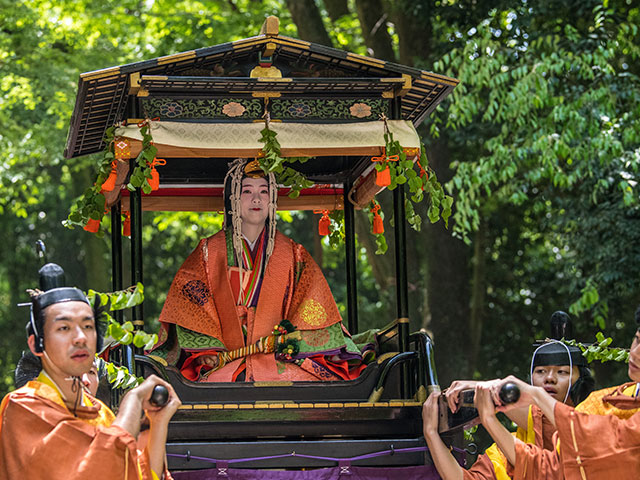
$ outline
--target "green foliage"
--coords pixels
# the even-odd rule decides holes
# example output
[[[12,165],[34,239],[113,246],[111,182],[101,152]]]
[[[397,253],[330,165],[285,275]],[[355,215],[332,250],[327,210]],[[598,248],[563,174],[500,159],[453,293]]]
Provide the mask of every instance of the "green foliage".
[[[72,229],[74,225],[85,226],[90,219],[101,221],[106,212],[105,207],[106,200],[102,192],[102,186],[112,170],[112,163],[115,159],[114,152],[114,134],[116,126],[108,127],[104,141],[106,146],[103,152],[98,175],[93,186],[85,190],[84,194],[76,200],[67,219],[63,224]],[[129,178],[127,189],[132,192],[139,188],[147,195],[152,191],[149,181],[152,177],[152,171],[151,166],[157,153],[157,149],[153,144],[153,140],[150,130],[149,121],[142,121],[139,126],[142,139],[142,148],[136,159],[134,168]],[[104,235],[99,230],[98,235]]]
[[[305,163],[309,157],[282,157],[279,143],[277,139],[277,133],[269,129],[267,124],[261,131],[261,137],[259,141],[265,144],[262,150],[264,156],[259,158],[260,164],[265,171],[275,174],[277,182],[291,189],[288,195],[291,198],[297,198],[301,190],[312,186],[313,182],[309,181],[305,176],[287,165],[289,163]]]
[[[613,340],[611,337],[605,337],[602,332],[596,332],[596,342],[591,345],[585,345],[574,340],[564,340],[569,345],[579,347],[589,363],[594,361],[605,362],[611,361],[624,363],[628,363],[629,359],[629,350],[627,349],[615,347],[609,347]]]
[[[105,366],[108,381],[113,385],[113,388],[117,388],[128,389],[137,386],[142,383],[143,379],[131,374],[125,366],[118,366],[110,362],[105,362]]]

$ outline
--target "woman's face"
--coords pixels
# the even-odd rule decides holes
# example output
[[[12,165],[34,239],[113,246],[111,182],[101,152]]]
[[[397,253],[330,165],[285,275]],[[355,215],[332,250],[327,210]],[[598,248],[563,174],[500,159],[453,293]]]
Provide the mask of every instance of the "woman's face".
[[[563,366],[538,366],[534,368],[532,378],[532,385],[541,387],[559,402],[564,402],[566,397],[568,404],[571,398],[567,396],[568,389],[576,382],[580,375],[578,367],[574,365],[571,369],[568,365]],[[569,382],[571,376],[571,384]]]
[[[243,224],[258,226],[263,226],[268,215],[269,199],[269,192],[267,180],[264,178],[244,178],[242,181],[241,194],[240,198],[241,202],[241,216]]]

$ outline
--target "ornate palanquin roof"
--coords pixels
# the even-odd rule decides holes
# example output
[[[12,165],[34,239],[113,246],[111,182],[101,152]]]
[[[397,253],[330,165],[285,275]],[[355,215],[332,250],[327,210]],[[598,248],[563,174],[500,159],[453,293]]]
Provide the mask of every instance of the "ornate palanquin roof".
[[[153,118],[166,121],[225,123],[248,123],[262,120],[267,105],[272,120],[285,122],[346,123],[379,120],[382,115],[395,120],[405,120],[417,127],[458,84],[456,79],[280,35],[275,17],[269,17],[259,36],[222,44],[81,74],[76,102],[65,151],[66,159],[97,152],[103,149],[105,132],[108,127],[133,119]]]

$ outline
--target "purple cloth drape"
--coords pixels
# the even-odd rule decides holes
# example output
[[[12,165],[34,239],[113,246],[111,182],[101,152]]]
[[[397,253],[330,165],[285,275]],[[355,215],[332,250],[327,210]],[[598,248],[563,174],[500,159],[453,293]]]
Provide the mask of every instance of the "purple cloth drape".
[[[171,473],[175,480],[253,480],[257,479],[290,480],[421,480],[438,480],[440,477],[433,465],[425,466],[395,467],[358,467],[347,465],[335,467],[301,471],[282,471],[239,469],[232,469],[222,466],[212,469],[176,472]]]

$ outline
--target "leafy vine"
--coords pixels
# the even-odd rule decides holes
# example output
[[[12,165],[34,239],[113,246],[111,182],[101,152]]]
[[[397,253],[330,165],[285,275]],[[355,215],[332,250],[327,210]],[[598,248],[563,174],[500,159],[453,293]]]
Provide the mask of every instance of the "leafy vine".
[[[596,342],[590,345],[583,344],[574,340],[563,340],[566,344],[580,348],[588,363],[590,363],[595,360],[602,362],[612,361],[628,363],[629,352],[626,348],[613,347],[609,347],[612,342],[612,338],[603,336],[605,335],[601,332],[596,332]]]
[[[98,320],[106,324],[105,345],[128,345],[132,344],[138,348],[151,349],[158,341],[158,334],[150,334],[140,330],[135,330],[133,323],[128,321],[120,325],[108,312],[104,312]],[[142,303],[144,299],[144,286],[139,282],[135,287],[130,287],[124,290],[108,293],[102,293],[92,290],[88,290],[88,297],[95,305],[96,297],[100,299],[99,305],[110,304],[110,311],[116,311],[131,308]],[[130,373],[126,367],[117,365],[100,359],[104,364],[108,380],[116,388],[130,388],[141,383],[142,379]]]
[[[97,177],[93,186],[87,189],[75,202],[67,219],[63,223],[66,227],[71,228],[78,226],[84,227],[91,220],[100,222],[105,214],[106,200],[101,187],[111,173],[113,163],[116,159],[114,146],[116,125],[106,129],[104,141],[106,146],[103,152]],[[153,144],[149,121],[146,120],[138,124],[142,138],[142,148],[135,161],[135,165],[127,185],[128,190],[133,191],[140,187],[144,193],[150,193],[152,189],[149,181],[152,177],[152,170],[150,166],[157,153],[157,149]],[[103,235],[98,230],[98,236]]]
[[[385,120],[385,125],[385,154],[375,166],[377,172],[382,172],[388,169],[389,177],[388,190],[394,190],[398,185],[407,184],[409,194],[405,198],[405,208],[406,220],[415,231],[421,231],[422,219],[413,206],[423,201],[426,195],[430,201],[427,214],[431,223],[436,223],[441,217],[448,228],[448,220],[452,214],[453,197],[446,195],[442,186],[438,180],[436,175],[429,165],[424,144],[420,147],[420,159],[415,163],[408,159],[405,151],[398,141],[394,139],[393,134],[388,128]],[[378,249],[375,254],[385,253],[388,247],[383,233],[374,233]],[[369,216],[372,226],[374,220],[373,205],[369,207]],[[383,213],[378,209],[379,215]]]

